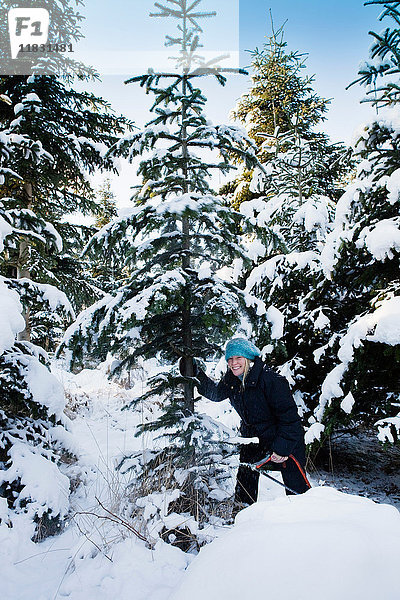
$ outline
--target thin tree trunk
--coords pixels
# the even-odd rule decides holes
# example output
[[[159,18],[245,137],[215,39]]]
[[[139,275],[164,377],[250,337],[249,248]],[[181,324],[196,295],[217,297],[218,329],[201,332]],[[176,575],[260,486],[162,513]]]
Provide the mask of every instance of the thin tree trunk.
[[[19,279],[24,278],[31,279],[31,274],[27,264],[29,263],[30,253],[30,246],[28,241],[24,238],[20,240],[17,272],[17,278]],[[25,322],[25,329],[18,334],[18,340],[23,341],[30,341],[31,337],[30,316],[30,308],[27,306],[23,313],[23,315]],[[32,209],[33,203],[33,193],[32,184],[29,182],[24,182],[24,191],[26,206],[28,209]]]
[[[191,290],[189,285],[184,302],[182,312],[182,337],[185,367],[185,372],[189,377],[193,377],[193,364],[192,359],[193,355],[191,321]],[[183,175],[184,181],[182,189],[183,193],[189,193],[188,169],[187,167],[189,159],[187,144],[187,133],[185,121],[186,119],[186,109],[184,104],[182,104],[182,137]],[[184,252],[182,262],[182,268],[186,271],[190,271],[190,248],[191,244],[190,235],[190,225],[188,217],[182,217],[183,248]],[[193,385],[189,382],[184,382],[184,396],[185,404],[184,409],[186,414],[192,414],[194,411],[194,402]],[[182,89],[183,97],[185,97],[187,92],[187,83],[186,76],[189,66],[185,66],[184,76],[182,82]],[[183,40],[186,40],[186,18],[184,18],[183,27]],[[186,52],[186,47],[183,47],[183,51]]]

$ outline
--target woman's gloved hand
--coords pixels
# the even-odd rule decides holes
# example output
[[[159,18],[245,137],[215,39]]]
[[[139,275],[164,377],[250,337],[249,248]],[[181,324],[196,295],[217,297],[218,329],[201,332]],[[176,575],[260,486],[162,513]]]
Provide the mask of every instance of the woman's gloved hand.
[[[187,357],[181,357],[179,361],[179,366],[180,374],[183,376],[189,376],[187,373],[187,361],[190,360],[192,361],[192,375],[189,375],[194,377],[197,375],[198,371],[198,367],[196,362],[194,358],[190,357],[186,358]]]

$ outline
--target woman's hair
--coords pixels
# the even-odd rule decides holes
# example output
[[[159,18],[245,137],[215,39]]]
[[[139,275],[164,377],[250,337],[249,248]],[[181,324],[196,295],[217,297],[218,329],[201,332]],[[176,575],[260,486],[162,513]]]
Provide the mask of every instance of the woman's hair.
[[[242,384],[244,385],[245,380],[249,371],[251,367],[251,361],[247,358],[245,358],[245,366],[243,375]]]

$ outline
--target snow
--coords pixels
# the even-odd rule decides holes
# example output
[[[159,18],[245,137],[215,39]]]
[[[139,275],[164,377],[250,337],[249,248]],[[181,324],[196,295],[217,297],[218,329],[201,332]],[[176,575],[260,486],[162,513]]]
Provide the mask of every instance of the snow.
[[[249,243],[247,249],[247,255],[251,260],[255,261],[259,258],[261,258],[265,256],[266,252],[266,248],[262,242],[258,239],[256,238]]]
[[[330,320],[323,312],[321,308],[318,313],[318,317],[315,320],[313,324],[314,328],[318,330],[322,330],[330,326]]]
[[[138,321],[145,319],[147,314],[147,308],[151,300],[165,298],[168,293],[178,289],[185,284],[184,272],[177,269],[172,269],[155,278],[153,285],[143,290],[134,297],[123,304],[120,311],[124,319],[129,319],[133,314]]]
[[[248,218],[251,223],[256,224],[257,222],[257,214],[261,213],[264,210],[268,208],[267,202],[261,198],[257,198],[249,201],[245,201],[240,204],[239,210],[241,214]],[[258,170],[256,167],[255,174]]]
[[[198,193],[191,192],[178,195],[173,194],[166,200],[159,196],[155,197],[151,202],[156,208],[156,213],[160,215],[170,214],[179,216],[187,212],[187,211],[200,212],[216,206],[218,202],[218,198],[210,195],[205,195]]]
[[[271,281],[274,279],[277,266],[282,259],[283,261],[283,255],[276,255],[253,269],[250,274],[246,282],[246,289],[250,290],[256,286],[266,278],[267,278]]]
[[[40,291],[43,295],[43,299],[49,303],[51,310],[55,311],[59,307],[63,308],[67,314],[71,315],[74,320],[75,316],[75,313],[70,302],[67,297],[66,294],[54,286],[49,284],[40,284],[36,282],[34,284]]]
[[[25,107],[23,103],[17,103],[14,107],[14,111],[15,115],[17,115],[23,111],[24,111]]]
[[[385,184],[387,189],[389,193],[387,199],[390,204],[394,204],[395,202],[399,200],[400,188],[400,169],[396,169],[390,176],[389,175]]]
[[[349,392],[342,401],[340,405],[343,411],[349,414],[351,413],[355,400],[351,392]]]
[[[69,531],[58,538],[48,540],[38,546],[23,539],[23,531],[12,540],[8,532],[0,528],[0,555],[2,564],[7,564],[7,571],[0,567],[2,578],[2,599],[7,600],[58,600],[66,597],[72,600],[109,600],[114,597],[123,600],[166,600],[192,558],[162,541],[151,551],[145,548],[144,544],[135,538],[122,539],[108,552],[97,552],[94,547],[75,532]],[[24,546],[17,546],[18,538]]]
[[[0,252],[2,252],[4,248],[4,239],[8,236],[12,234],[13,230],[13,229],[9,223],[0,215]]]
[[[212,277],[211,263],[208,261],[204,261],[199,265],[197,276],[199,280],[206,279],[208,279]]]
[[[356,242],[357,247],[361,247],[363,244],[373,256],[378,260],[383,261],[387,258],[393,258],[393,250],[400,250],[400,219],[396,217],[391,219],[384,219],[379,222],[373,227],[363,229],[360,234],[359,238]]]
[[[266,316],[267,320],[271,325],[271,339],[278,339],[282,337],[284,332],[284,316],[280,310],[273,306],[271,306],[267,309]]]
[[[6,285],[3,278],[0,277],[0,355],[4,353],[5,350],[12,347],[16,338],[17,334],[25,329],[25,322],[22,316],[22,306],[19,299],[19,295],[14,290],[10,290]]]
[[[305,434],[305,444],[310,444],[314,442],[312,441],[319,440],[321,435],[325,429],[324,425],[318,422],[314,422],[308,429]]]
[[[39,108],[38,104],[42,104],[40,98],[34,93],[29,93],[23,98],[21,103],[17,103],[14,107],[14,111],[15,115],[17,115],[22,112],[26,109],[30,110],[34,110],[36,112],[40,112],[40,108]]]
[[[123,291],[119,291],[113,296],[110,294],[106,294],[99,300],[80,313],[75,321],[67,328],[61,341],[60,346],[57,351],[58,353],[61,347],[66,348],[76,332],[79,332],[83,338],[86,338],[88,334],[88,330],[91,326],[91,322],[93,315],[96,311],[104,311],[104,315],[97,327],[98,334],[100,334],[103,328],[107,327],[112,315],[113,308],[121,303],[123,296]],[[65,350],[66,357],[68,357],[67,364],[71,364],[72,358],[72,354],[70,350]],[[134,327],[130,336],[134,335]]]
[[[359,347],[363,339],[370,341],[383,343],[391,345],[396,345],[400,343],[400,297],[393,297],[381,302],[374,311],[367,314],[359,318],[349,327],[347,332],[340,342],[341,347],[338,354],[339,358],[343,361],[348,361],[353,359],[353,348]]]
[[[249,598],[278,598],[282,600],[350,600],[356,598],[398,600],[397,570],[400,558],[400,515],[396,509],[388,505],[378,505],[367,499],[344,494],[331,488],[320,487],[311,490],[303,495],[289,498],[280,498],[272,502],[260,502],[240,512],[233,528],[211,544],[203,548],[191,564],[176,593],[169,600],[241,600]]]
[[[0,483],[20,479],[22,489],[19,495],[20,501],[29,500],[28,506],[28,512],[40,516],[46,511],[50,509],[53,515],[59,515],[64,518],[69,509],[69,478],[61,473],[57,466],[34,449],[30,449],[26,443],[16,442],[9,451],[11,466],[6,470],[1,472]]]
[[[61,252],[63,249],[63,244],[62,239],[60,235],[52,224],[46,221],[45,230],[54,238],[57,251],[57,252]]]
[[[324,231],[327,229],[329,218],[329,214],[328,209],[330,202],[328,198],[322,196],[318,196],[306,200],[294,214],[293,219],[295,223],[304,223],[305,230],[309,232],[319,228]]]
[[[353,240],[355,225],[350,223],[353,206],[359,201],[360,192],[366,193],[372,187],[373,183],[372,176],[368,178],[365,176],[361,179],[357,179],[348,185],[336,205],[334,223],[333,221],[332,230],[327,233],[324,244],[318,259],[325,276],[329,279],[332,271],[340,254],[340,248],[343,241]]]
[[[382,342],[393,346],[400,343],[400,297],[395,297],[382,303],[373,315],[373,319],[376,325],[374,335],[367,337],[371,341]]]
[[[400,343],[400,297],[396,296],[384,300],[376,304],[376,309],[366,314],[358,317],[352,322],[339,342],[338,360],[342,361],[328,373],[322,385],[319,404],[314,414],[318,420],[322,419],[325,408],[333,398],[339,398],[344,395],[341,383],[349,364],[354,359],[354,350],[360,347],[364,340],[388,344],[394,346]],[[342,407],[345,412],[349,412],[349,408],[352,401],[349,397]]]
[[[82,560],[74,560],[75,569],[62,586],[63,594],[74,600],[86,600],[91,597],[100,600],[108,600],[113,597],[123,600],[166,600],[172,591],[177,579],[186,567],[191,557],[186,556],[180,551],[164,543],[160,542],[152,552],[147,550],[133,539],[128,539],[119,543],[113,550],[111,558],[112,562],[100,554],[92,558],[83,556]]]
[[[268,259],[253,269],[246,281],[246,291],[252,290],[262,283],[266,278],[275,285],[283,286],[282,275],[279,270],[283,268],[293,270],[302,270],[307,267],[314,271],[321,258],[313,251],[309,250],[301,252],[291,252],[285,255],[281,254],[276,255]]]
[[[64,418],[63,413],[65,405],[64,390],[61,384],[51,372],[40,362],[33,356],[25,355],[20,359],[24,366],[24,378],[27,384],[29,390],[32,395],[34,402],[47,407],[50,415],[55,415],[58,420]]]
[[[333,397],[334,398],[343,396],[343,391],[340,386],[340,382],[347,368],[347,364],[341,363],[331,370],[326,377],[321,387],[321,392],[319,404],[315,412],[317,419],[322,419],[325,407]]]
[[[254,306],[256,309],[256,313],[257,315],[261,315],[265,314],[267,310],[264,302],[259,298],[251,294],[245,292],[244,296],[245,302],[247,307]]]
[[[397,437],[399,437],[400,431],[400,414],[394,417],[390,417],[377,421],[375,425],[378,429],[378,434],[377,436],[380,442],[384,443],[388,442],[394,445],[395,441],[393,428],[397,433]]]
[[[39,283],[26,278],[19,278],[18,283],[34,288],[42,297],[44,302],[48,303],[51,310],[55,311],[59,308],[63,309],[65,313],[75,319],[75,313],[73,308],[65,293],[54,286],[50,284]]]
[[[70,465],[78,485],[71,495],[72,517],[65,531],[38,544],[32,543],[33,525],[27,515],[20,514],[13,518],[13,528],[7,526],[9,512],[6,503],[0,499],[0,579],[3,600],[57,600],[65,597],[71,600],[108,600],[111,596],[123,600],[192,600],[201,599],[236,600],[257,597],[304,600],[351,600],[355,598],[397,600],[400,523],[398,509],[357,496],[341,493],[332,488],[317,486],[302,496],[287,498],[281,488],[264,477],[260,483],[260,501],[237,514],[234,525],[214,528],[212,541],[203,547],[198,555],[185,553],[161,540],[151,548],[118,523],[96,517],[103,515],[97,498],[114,514],[129,501],[129,474],[115,469],[121,457],[142,448],[143,441],[134,435],[145,411],[151,409],[145,404],[137,411],[122,408],[143,392],[143,376],[137,373],[133,380],[134,388],[126,389],[107,379],[106,364],[97,369],[86,369],[75,375],[65,371],[60,361],[53,365],[53,372],[69,397],[70,433],[79,462]],[[14,449],[12,469],[19,469],[26,494],[40,505],[52,505],[54,512],[65,514],[69,491],[67,478],[33,448],[16,444]],[[156,493],[140,501],[149,513],[163,513],[171,527],[183,518],[175,513],[166,515],[166,509],[178,492]],[[201,400],[201,410],[223,422],[237,425],[237,417],[226,402],[216,403]],[[324,426],[315,422],[309,429],[315,436]],[[153,372],[156,367],[155,361],[148,361],[145,367]],[[55,428],[51,434],[57,437],[59,430]],[[197,526],[194,521],[187,524],[193,528]]]

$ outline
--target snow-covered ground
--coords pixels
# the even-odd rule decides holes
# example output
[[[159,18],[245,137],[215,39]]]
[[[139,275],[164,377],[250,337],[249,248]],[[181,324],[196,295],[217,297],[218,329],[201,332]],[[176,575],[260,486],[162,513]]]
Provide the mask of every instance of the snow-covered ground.
[[[199,555],[187,554],[159,540],[152,550],[122,523],[102,518],[105,514],[99,503],[116,516],[123,505],[128,476],[115,469],[120,456],[141,449],[142,440],[133,436],[146,408],[122,410],[141,390],[141,380],[130,390],[109,381],[102,370],[86,370],[75,376],[55,366],[54,372],[63,384],[69,399],[69,409],[78,462],[69,467],[75,475],[76,489],[72,497],[74,514],[63,533],[36,544],[29,540],[30,524],[21,516],[12,528],[0,526],[0,584],[2,600],[110,600],[198,600],[241,600],[255,597],[297,600],[348,600],[399,600],[397,573],[400,557],[400,517],[397,509],[387,504],[378,504],[354,494],[344,494],[313,479],[314,488],[302,496],[286,498],[281,487],[262,477],[259,503],[239,513],[233,526],[220,528],[214,541],[201,549]],[[203,409],[229,423],[236,421],[223,402],[219,405],[204,402]]]
[[[200,551],[199,556],[192,563],[170,600],[207,600],[257,598],[278,598],[282,600],[348,600],[352,599],[373,600],[380,598],[387,600],[399,600],[397,570],[399,557],[400,521],[397,509],[388,505],[378,505],[367,499],[343,494],[331,488],[317,487],[300,496],[260,502],[239,513],[232,529]]]

